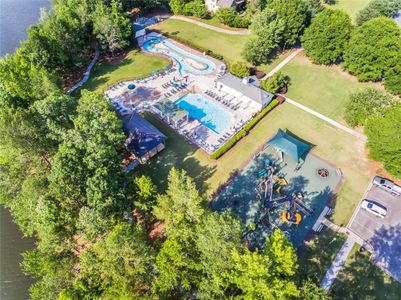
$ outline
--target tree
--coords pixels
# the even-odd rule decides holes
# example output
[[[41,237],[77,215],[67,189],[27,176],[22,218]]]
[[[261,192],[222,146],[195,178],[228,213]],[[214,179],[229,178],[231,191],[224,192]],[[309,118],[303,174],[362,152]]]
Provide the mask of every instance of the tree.
[[[312,61],[316,63],[327,64],[333,63],[342,58],[343,53],[350,38],[353,27],[352,28],[351,19],[348,14],[340,10],[325,9],[325,10],[316,16],[312,21],[311,25],[306,29],[302,39],[302,45],[306,53]]]
[[[367,89],[353,93],[351,94],[348,102],[346,106],[345,119],[348,124],[353,127],[360,125],[364,126],[368,118],[373,115],[377,114],[381,112],[393,103],[393,99],[384,92],[373,88],[367,88]]]
[[[311,21],[317,14],[321,12],[324,8],[322,4],[321,0],[304,0],[306,6],[307,14],[307,25],[311,23]]]
[[[141,177],[136,177],[134,180],[135,189],[135,193],[136,199],[134,200],[134,204],[142,213],[149,214],[156,201],[157,187],[153,183],[150,177],[142,175]]]
[[[178,14],[179,15],[184,13],[184,7],[187,1],[183,0],[170,0],[169,5],[171,9],[174,14]]]
[[[205,18],[209,16],[209,13],[205,5],[202,1],[198,0],[194,0],[196,1],[192,1],[185,4],[182,13],[183,15],[199,17],[200,18]]]
[[[103,4],[99,4],[96,6],[96,10],[93,15],[94,21],[93,30],[103,50],[107,51],[113,54],[117,51],[121,50],[128,46],[132,37],[132,28],[129,20],[123,14],[122,4],[114,0],[112,0],[110,8]]]
[[[248,61],[256,65],[266,63],[273,57],[276,49],[282,43],[282,39],[285,28],[284,21],[279,18],[276,12],[267,8],[254,16],[251,28],[252,32],[257,36],[251,38],[246,44],[243,53],[244,58]]]
[[[120,223],[110,230],[105,237],[97,242],[88,253],[82,255],[81,260],[81,276],[84,278],[97,278],[101,279],[101,292],[110,296],[123,295],[133,297],[139,297],[141,293],[146,293],[146,287],[150,287],[153,272],[152,269],[154,258],[153,250],[147,244],[146,239],[146,235],[140,226],[136,224]],[[94,281],[93,284],[97,285],[99,282]],[[91,282],[88,279],[87,283]]]
[[[248,0],[247,3],[246,11],[249,15],[253,15],[264,10],[266,6],[266,0]]]
[[[389,68],[391,62],[398,56],[401,51],[401,30],[393,20],[382,17],[365,22],[351,34],[351,38],[345,50],[343,67],[351,73],[357,76],[359,80],[364,81],[372,80],[377,81],[382,79]]]
[[[260,82],[261,87],[265,90],[271,93],[275,93],[279,92],[282,88],[287,86],[290,82],[290,78],[280,72],[276,72],[273,76],[266,80]]]
[[[400,154],[401,144],[401,140],[398,135],[401,131],[401,104],[394,105],[396,106],[389,107],[379,114],[373,115],[369,117],[366,123],[365,130],[364,130],[368,138],[367,145],[369,152],[369,156],[373,159],[383,163],[386,170],[392,175],[398,178],[401,178],[401,158]]]
[[[366,7],[359,11],[357,15],[356,22],[359,26],[365,22],[370,20],[381,16],[388,17],[392,17],[401,7],[401,0],[371,0]]]
[[[200,196],[195,185],[190,177],[188,177],[185,171],[180,171],[174,168],[170,172],[168,178],[168,187],[166,194],[157,196],[157,203],[153,210],[154,215],[160,220],[164,220],[166,227],[166,234],[169,236],[174,236],[181,239],[187,238],[187,235],[191,234],[191,227],[200,221],[201,216],[204,214],[204,209],[202,205],[203,200]]]
[[[385,74],[384,81],[384,85],[387,91],[388,91],[394,94],[401,95],[401,58],[399,55],[396,59],[396,64],[389,69]]]
[[[298,296],[299,292],[295,282],[294,275],[297,269],[296,255],[293,247],[279,231],[275,231],[267,240],[265,246],[267,250],[263,253],[258,251],[252,252],[247,249],[242,254],[237,251],[233,251],[232,255],[234,262],[234,268],[228,275],[231,284],[233,284],[238,288],[240,297],[246,299],[272,299],[283,300]]]
[[[239,62],[237,62],[230,65],[230,73],[231,73],[236,76],[242,78],[246,77],[250,75],[250,72],[248,67],[245,63]]]
[[[300,294],[299,299],[302,300],[330,300],[331,298],[326,292],[326,291],[321,288],[320,288],[311,280],[307,280],[301,285],[300,290]]]
[[[230,8],[219,8],[215,15],[221,23],[231,27],[241,28],[245,28],[249,26],[249,22],[248,18],[244,17],[241,17],[239,13],[236,11]]]
[[[282,35],[282,42],[281,47],[285,48],[296,43],[302,33],[305,25],[306,17],[306,6],[303,0],[295,0],[291,1],[283,0],[272,0],[268,2],[268,5],[266,6],[276,12],[279,18],[283,21],[284,25],[284,31]]]

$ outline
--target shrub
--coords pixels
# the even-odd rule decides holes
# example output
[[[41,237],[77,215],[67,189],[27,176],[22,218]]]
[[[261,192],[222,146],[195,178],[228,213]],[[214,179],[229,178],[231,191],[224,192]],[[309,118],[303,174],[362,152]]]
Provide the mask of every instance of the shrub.
[[[219,158],[232,148],[237,143],[244,137],[245,137],[252,128],[263,118],[275,107],[278,105],[278,101],[275,99],[270,103],[254,118],[250,121],[237,133],[220,148],[210,156],[211,159],[215,159],[215,160]]]
[[[359,125],[365,125],[367,119],[372,115],[380,113],[384,109],[393,103],[393,99],[384,92],[373,88],[369,88],[364,90],[351,94],[348,102],[346,106],[345,119],[348,124],[353,127]]]
[[[333,5],[336,4],[336,0],[324,0],[324,4],[325,3],[329,5]]]
[[[241,17],[239,13],[232,9],[228,8],[221,8],[216,12],[216,16],[220,22],[228,26],[238,28],[244,28],[248,27],[250,23],[249,19],[245,17]]]
[[[185,2],[184,0],[171,0],[169,4],[171,9],[174,14],[183,14],[184,10]]]
[[[290,78],[280,72],[277,72],[271,77],[267,80],[263,81],[260,82],[260,86],[265,90],[268,92],[272,93],[276,93],[282,88],[286,86],[290,83]]]
[[[373,0],[363,9],[358,13],[356,20],[357,24],[360,25],[365,22],[374,18],[382,16],[387,17],[392,17],[401,7],[401,0]]]
[[[206,8],[205,4],[201,1],[199,0],[195,0],[197,1],[192,1],[185,4],[183,8],[182,14],[188,16],[193,16],[201,18],[207,18],[209,14],[207,9]]]
[[[242,78],[246,77],[250,75],[250,71],[248,67],[245,63],[240,62],[236,62],[231,65],[229,69],[230,73],[231,73],[236,76]]]

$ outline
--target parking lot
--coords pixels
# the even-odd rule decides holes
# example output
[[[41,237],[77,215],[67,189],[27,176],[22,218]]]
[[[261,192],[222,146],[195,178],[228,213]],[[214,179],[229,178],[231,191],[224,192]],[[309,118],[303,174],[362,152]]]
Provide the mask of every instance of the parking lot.
[[[372,185],[367,192],[365,199],[374,201],[382,205],[387,208],[387,215],[383,218],[378,217],[359,207],[353,220],[349,228],[366,242],[373,255],[373,262],[396,279],[401,282],[401,196],[395,196],[374,185]]]

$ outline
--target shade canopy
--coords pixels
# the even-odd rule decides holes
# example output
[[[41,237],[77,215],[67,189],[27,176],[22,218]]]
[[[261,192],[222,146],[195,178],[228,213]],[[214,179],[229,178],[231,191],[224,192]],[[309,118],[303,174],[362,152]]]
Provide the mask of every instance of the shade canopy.
[[[285,132],[280,128],[277,133],[271,140],[266,143],[291,157],[294,161],[298,162],[310,149],[313,146],[304,142]]]

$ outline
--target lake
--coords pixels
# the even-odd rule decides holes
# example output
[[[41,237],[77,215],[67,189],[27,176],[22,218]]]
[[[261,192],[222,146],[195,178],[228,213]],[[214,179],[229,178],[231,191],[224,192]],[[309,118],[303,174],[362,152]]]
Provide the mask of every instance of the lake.
[[[28,288],[33,283],[32,279],[24,275],[19,266],[22,259],[21,253],[33,248],[34,246],[34,239],[23,238],[17,226],[12,220],[11,216],[8,210],[0,205],[0,300],[28,299]],[[13,52],[19,47],[20,41],[26,39],[27,35],[27,28],[31,25],[36,23],[40,16],[40,8],[45,7],[50,8],[50,2],[46,0],[0,0],[0,56]]]

